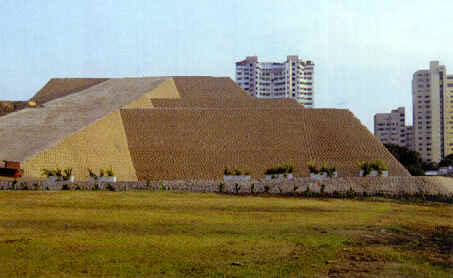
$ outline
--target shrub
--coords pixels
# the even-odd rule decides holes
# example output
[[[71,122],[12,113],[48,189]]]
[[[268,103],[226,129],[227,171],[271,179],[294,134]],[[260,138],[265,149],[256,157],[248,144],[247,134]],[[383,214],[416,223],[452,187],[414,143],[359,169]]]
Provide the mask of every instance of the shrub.
[[[105,173],[104,174],[104,169],[100,169],[99,177],[103,177]]]
[[[235,168],[233,172],[234,175],[237,176],[241,176],[242,175],[242,171],[236,168]]]
[[[160,191],[165,191],[165,186],[162,184],[160,184]]]
[[[380,176],[381,176],[384,170],[385,172],[388,168],[383,161],[379,160],[373,160],[375,161],[371,161],[370,166],[371,169],[377,171],[379,175]]]
[[[65,170],[64,168],[64,173],[63,180],[69,180],[70,176],[71,178],[72,172],[72,168],[66,168]]]
[[[317,175],[317,174],[321,174],[325,173],[327,176],[328,177],[333,177],[336,171],[336,167],[332,166],[329,166],[327,163],[323,162],[319,170],[313,163],[309,163],[308,166],[310,173]]]
[[[359,166],[360,168],[363,172],[363,176],[368,176],[371,172],[372,171],[370,166],[368,162],[367,162],[361,161],[363,162],[359,162]]]
[[[97,179],[97,176],[92,169],[89,168],[87,169],[89,173],[89,176],[95,179]]]
[[[269,193],[270,189],[271,188],[267,185],[264,185],[264,191],[265,193]]]
[[[41,173],[42,175],[47,177],[54,176],[55,176],[55,174],[54,170],[46,169],[41,169]]]
[[[325,192],[325,186],[326,188],[325,184],[321,184],[320,187],[320,192],[322,196]]]
[[[112,184],[109,183],[108,185],[107,183],[106,190],[111,191],[115,191],[115,189]]]
[[[221,183],[218,185],[218,189],[219,193],[223,193],[224,192],[225,184]]]
[[[78,184],[75,189],[76,190],[81,190],[80,186]]]
[[[328,177],[333,177],[336,171],[336,167],[332,166],[334,167],[330,167],[326,170],[328,171],[326,172]]]
[[[62,169],[58,168],[55,170],[55,176],[60,177],[62,177],[63,176]]]
[[[17,182],[17,180],[14,180],[11,185],[11,190],[16,190]]]
[[[359,166],[362,171],[363,169],[363,176],[368,176],[373,170],[377,171],[379,176],[381,176],[384,170],[385,172],[388,168],[383,161],[379,160],[371,160],[373,161],[365,162],[359,162]]]
[[[107,176],[112,177],[114,176],[114,173],[111,166],[110,167],[110,168],[105,171]]]
[[[94,184],[92,188],[93,191],[96,191],[100,189],[99,185],[98,184]]]
[[[22,190],[28,190],[29,188],[28,189],[28,184],[25,182],[21,182],[20,185]]]
[[[70,189],[68,185],[67,184],[63,184],[62,189],[63,190],[69,190]]]
[[[270,168],[265,171],[265,174],[268,175],[276,175],[285,174],[289,174],[293,173],[294,169],[294,168],[293,164],[288,162],[288,163],[281,164],[280,166],[274,168]]]
[[[250,193],[253,193],[251,194],[255,193],[255,184],[253,184],[255,183],[251,184],[250,189]]]
[[[225,167],[224,171],[224,175],[232,175],[232,174],[231,170],[227,167]]]
[[[310,188],[307,184],[307,187],[305,191],[304,190],[304,195],[307,196],[311,196],[312,195],[311,192]]]
[[[249,176],[250,175],[250,171],[249,170],[245,170],[244,173],[244,175]]]
[[[241,188],[241,186],[240,185],[236,183],[234,189],[236,194],[238,194]]]
[[[307,164],[308,168],[310,173],[314,174],[318,174],[319,172],[319,171],[315,165],[313,165],[315,164],[311,162]]]

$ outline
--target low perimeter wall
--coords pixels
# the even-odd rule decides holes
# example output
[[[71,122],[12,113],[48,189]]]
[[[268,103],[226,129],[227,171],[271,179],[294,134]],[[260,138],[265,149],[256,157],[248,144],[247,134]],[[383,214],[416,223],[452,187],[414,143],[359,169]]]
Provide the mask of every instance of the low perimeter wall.
[[[296,178],[289,180],[276,180],[270,181],[260,180],[256,180],[232,182],[225,182],[218,180],[185,180],[163,181],[122,182],[110,183],[98,183],[96,187],[102,190],[108,187],[117,191],[140,190],[168,190],[198,192],[220,192],[243,193],[259,192],[280,193],[301,193],[306,191],[331,193],[353,191],[359,193],[368,193],[372,194],[377,192],[389,194],[409,193],[410,194],[419,193],[432,194],[453,195],[453,178],[445,177],[433,177],[393,176],[391,177],[356,177],[328,178],[321,180],[309,178]],[[76,182],[73,184],[61,182],[56,184],[52,183],[48,183],[44,180],[30,180],[26,181],[19,181],[14,185],[12,181],[0,181],[0,190],[18,189],[41,190],[61,190],[66,183],[66,188],[70,189],[91,190],[96,185],[91,182]]]

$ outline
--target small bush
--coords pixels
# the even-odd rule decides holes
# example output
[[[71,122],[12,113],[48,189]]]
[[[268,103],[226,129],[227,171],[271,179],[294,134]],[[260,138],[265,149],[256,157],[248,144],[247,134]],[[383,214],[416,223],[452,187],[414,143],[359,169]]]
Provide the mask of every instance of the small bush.
[[[269,193],[270,189],[271,188],[267,185],[264,185],[264,191],[265,193]]]
[[[234,189],[236,194],[238,194],[241,188],[241,186],[240,185],[236,183]]]
[[[225,184],[221,183],[218,185],[218,191],[219,193],[223,193],[225,188]]]
[[[318,174],[319,172],[319,171],[315,165],[314,163],[310,162],[309,164],[308,162],[308,166],[307,164],[310,173],[314,174]]]
[[[63,173],[62,169],[58,168],[55,170],[55,176],[60,177],[64,176],[63,175]]]
[[[311,192],[310,188],[307,184],[307,187],[305,191],[304,190],[304,195],[308,197],[312,195]]]
[[[241,176],[242,175],[242,171],[236,168],[235,168],[233,172],[234,175],[237,176]]]
[[[324,161],[321,165],[320,169],[317,168],[314,164],[315,163],[309,163],[308,166],[309,172],[316,175],[325,173],[327,176],[328,177],[333,177],[336,171],[336,167],[332,166],[330,166],[326,163]]]
[[[62,186],[62,190],[70,190],[69,186],[67,184],[63,184]]]
[[[250,189],[250,193],[254,194],[255,192],[255,184],[253,184],[255,183],[251,184]]]
[[[17,181],[15,180],[14,180],[11,185],[11,190],[16,190],[17,185]]]
[[[224,175],[232,175],[232,174],[231,170],[227,167],[225,167],[224,171]]]
[[[64,168],[64,173],[63,180],[69,180],[69,179],[72,175],[72,168],[66,168],[65,170]]]
[[[363,176],[368,176],[373,170],[377,171],[379,176],[381,176],[383,172],[384,171],[388,170],[388,168],[383,161],[379,160],[371,160],[373,161],[365,162],[366,161],[359,162],[359,166],[360,168],[363,172]]]
[[[41,169],[41,173],[42,175],[47,177],[54,176],[55,176],[55,172],[54,170],[46,169]]]
[[[98,184],[97,183],[93,185],[92,188],[93,191],[98,191],[100,188]]]
[[[270,168],[265,171],[265,174],[268,175],[276,175],[285,174],[289,174],[293,173],[294,169],[294,167],[292,163],[284,163],[279,166],[274,168]]]
[[[110,177],[113,177],[114,175],[114,173],[111,166],[110,167],[110,168],[105,171],[106,175]]]
[[[112,184],[109,183],[108,185],[107,183],[106,190],[111,191],[115,191],[115,189]]]
[[[97,176],[92,169],[88,168],[87,171],[88,169],[89,175],[90,177],[96,179],[97,179]]]

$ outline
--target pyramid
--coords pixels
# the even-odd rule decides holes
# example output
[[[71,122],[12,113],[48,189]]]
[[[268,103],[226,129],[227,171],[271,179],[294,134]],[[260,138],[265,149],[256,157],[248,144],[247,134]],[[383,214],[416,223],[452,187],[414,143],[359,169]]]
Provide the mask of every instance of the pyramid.
[[[25,172],[24,177],[38,178],[42,169],[71,168],[76,179],[85,181],[88,177],[88,168],[97,169],[112,168],[119,181],[194,179],[215,179],[221,177],[226,166],[249,170],[252,176],[258,178],[263,177],[265,170],[285,162],[292,162],[295,166],[294,176],[309,176],[307,163],[312,162],[316,164],[326,163],[337,168],[339,176],[359,176],[358,162],[378,159],[384,161],[391,176],[406,176],[410,174],[404,168],[349,110],[339,109],[307,109],[292,99],[258,99],[251,97],[229,78],[205,77],[146,77],[140,78],[86,79],[81,78],[53,79],[31,99],[42,105],[36,108],[28,108],[0,117],[0,160],[20,161]]]

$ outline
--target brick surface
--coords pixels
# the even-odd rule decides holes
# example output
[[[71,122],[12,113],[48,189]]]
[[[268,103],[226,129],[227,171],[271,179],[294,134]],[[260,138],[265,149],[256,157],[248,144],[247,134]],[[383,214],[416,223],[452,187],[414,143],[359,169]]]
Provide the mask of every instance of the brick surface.
[[[41,176],[41,169],[73,168],[73,174],[78,181],[88,179],[88,167],[99,173],[99,169],[107,169],[112,168],[118,180],[133,181],[137,179],[134,167],[133,167],[121,118],[119,111],[116,111],[104,118],[92,124],[70,136],[64,139],[55,145],[35,155],[23,162],[22,166],[25,171],[24,176],[29,177],[37,177]]]
[[[132,159],[139,179],[206,179],[219,178],[225,166],[235,166],[243,170],[248,169],[253,177],[263,177],[266,169],[290,161],[295,163],[295,176],[308,176],[307,163],[313,162],[319,165],[324,162],[337,167],[339,176],[359,176],[358,162],[364,160],[381,159],[388,165],[390,175],[404,176],[409,174],[399,163],[350,111],[335,109],[305,109],[294,100],[257,100],[247,95],[230,79],[202,77],[176,77],[175,82],[182,99],[172,100],[152,100],[155,109],[125,109],[121,111],[125,127]]]
[[[39,104],[42,104],[55,99],[58,98],[64,97],[71,94],[79,92],[97,84],[101,83],[108,80],[107,78],[53,78],[40,90],[30,99]]]

